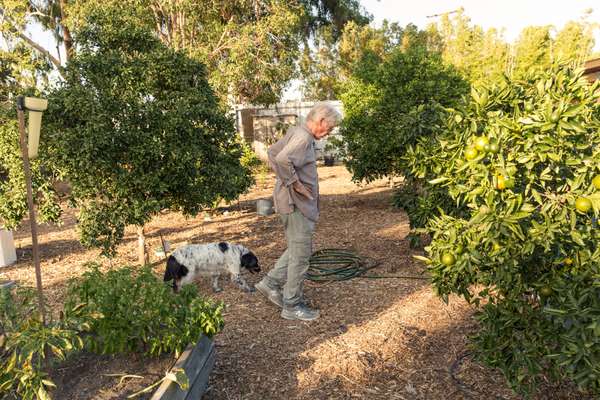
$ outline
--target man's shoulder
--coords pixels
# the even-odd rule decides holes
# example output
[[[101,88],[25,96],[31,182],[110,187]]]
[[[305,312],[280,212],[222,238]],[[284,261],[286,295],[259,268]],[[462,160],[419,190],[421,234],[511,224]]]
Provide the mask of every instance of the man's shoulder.
[[[309,142],[313,140],[313,137],[307,127],[303,124],[300,124],[289,127],[285,135],[296,140],[305,142]]]

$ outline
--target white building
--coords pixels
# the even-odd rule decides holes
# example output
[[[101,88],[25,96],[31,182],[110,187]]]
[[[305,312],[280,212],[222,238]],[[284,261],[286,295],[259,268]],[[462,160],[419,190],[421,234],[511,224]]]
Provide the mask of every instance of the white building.
[[[241,136],[251,145],[253,149],[262,160],[266,160],[266,151],[268,147],[279,139],[285,132],[288,127],[303,121],[306,117],[310,110],[316,102],[294,101],[290,101],[265,107],[246,105],[237,105],[235,108],[236,127]],[[317,142],[316,147],[318,158],[322,158],[324,148],[328,139],[326,138]],[[343,117],[343,107],[341,101],[327,101],[339,112]],[[337,135],[337,128],[332,132],[331,136]]]

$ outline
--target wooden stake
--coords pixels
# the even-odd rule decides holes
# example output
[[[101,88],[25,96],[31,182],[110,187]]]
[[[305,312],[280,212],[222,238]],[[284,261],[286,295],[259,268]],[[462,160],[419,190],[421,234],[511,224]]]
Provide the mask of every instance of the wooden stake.
[[[145,237],[144,226],[139,226],[137,227],[138,239],[138,262],[143,266],[149,263],[149,260],[148,253],[146,250]]]
[[[27,193],[27,201],[29,209],[30,225],[32,240],[32,246],[33,260],[35,269],[39,308],[42,318],[43,323],[45,324],[45,308],[42,283],[40,263],[39,259],[37,227],[35,211],[33,199],[31,171],[28,150],[27,137],[25,127],[24,107],[22,97],[18,102],[17,110],[20,135],[20,145],[22,153]]]

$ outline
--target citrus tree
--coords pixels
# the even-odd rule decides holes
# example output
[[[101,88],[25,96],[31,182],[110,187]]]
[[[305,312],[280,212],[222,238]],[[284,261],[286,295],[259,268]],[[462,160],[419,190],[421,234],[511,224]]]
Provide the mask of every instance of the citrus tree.
[[[600,388],[600,259],[598,220],[600,212],[600,82],[590,86],[579,72],[559,66],[521,80],[504,79],[491,86],[474,88],[465,105],[450,111],[435,156],[428,155],[441,172],[431,180],[431,185],[445,187],[456,205],[465,207],[466,216],[442,214],[430,220],[427,228],[433,238],[426,257],[435,290],[446,301],[452,292],[482,306],[478,315],[481,329],[473,340],[479,357],[489,365],[499,368],[514,388],[524,392],[532,391],[544,376],[559,380],[569,378],[580,387],[597,392]]]
[[[112,255],[127,225],[142,227],[157,213],[168,208],[192,215],[219,199],[232,200],[251,185],[252,179],[248,170],[239,164],[242,151],[232,121],[221,108],[207,81],[204,66],[181,52],[166,47],[151,33],[123,18],[115,9],[108,8],[103,12],[91,16],[83,28],[73,34],[79,48],[65,69],[65,81],[49,94],[49,108],[45,116],[47,129],[43,151],[55,171],[72,186],[71,201],[79,210],[79,226],[82,242],[87,245],[101,247],[106,255]]]

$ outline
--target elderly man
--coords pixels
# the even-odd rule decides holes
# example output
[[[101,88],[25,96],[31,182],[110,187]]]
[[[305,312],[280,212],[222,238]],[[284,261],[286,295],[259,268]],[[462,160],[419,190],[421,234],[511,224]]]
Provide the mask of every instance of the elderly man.
[[[303,295],[303,282],[309,266],[309,260],[312,253],[312,237],[319,214],[319,188],[314,145],[316,141],[328,135],[341,119],[340,115],[333,107],[326,103],[317,103],[307,115],[305,124],[291,127],[283,138],[269,148],[268,154],[270,166],[275,173],[277,178],[273,196],[276,210],[280,215],[285,231],[287,248],[276,263],[273,269],[256,285],[256,289],[272,302],[282,308],[281,316],[286,319],[309,321],[319,317],[319,311],[311,308],[305,303]]]

